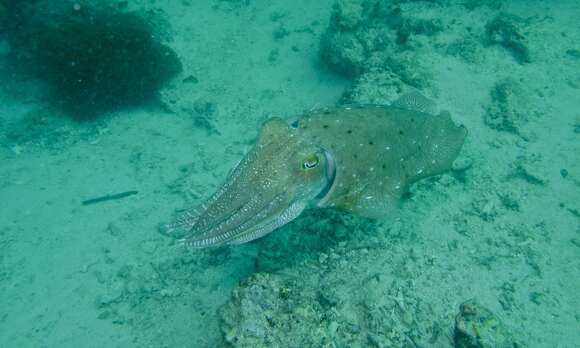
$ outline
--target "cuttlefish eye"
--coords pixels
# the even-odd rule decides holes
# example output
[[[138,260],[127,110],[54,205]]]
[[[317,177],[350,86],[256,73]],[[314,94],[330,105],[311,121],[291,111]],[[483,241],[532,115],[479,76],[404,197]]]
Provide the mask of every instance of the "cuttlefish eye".
[[[302,168],[305,169],[313,169],[313,168],[317,167],[320,161],[318,155],[314,154],[305,159],[302,164]]]

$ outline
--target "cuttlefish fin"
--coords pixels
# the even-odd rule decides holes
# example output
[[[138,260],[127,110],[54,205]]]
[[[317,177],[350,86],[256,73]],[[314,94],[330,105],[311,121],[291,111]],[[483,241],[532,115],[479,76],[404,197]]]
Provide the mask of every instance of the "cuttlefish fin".
[[[306,204],[302,202],[295,202],[277,217],[271,220],[263,222],[263,223],[256,226],[233,239],[229,241],[229,244],[242,244],[262,237],[276,229],[295,219],[302,213],[306,206]]]
[[[369,192],[369,194],[362,197],[357,206],[352,209],[355,214],[372,219],[383,220],[390,218],[395,215],[394,212],[398,209],[400,198],[396,198],[385,194],[374,192]]]
[[[367,184],[354,189],[351,193],[353,198],[353,203],[349,209],[351,211],[360,216],[373,219],[384,220],[393,216],[400,205],[400,199],[402,194],[402,190],[393,188],[389,189],[383,189],[376,187],[376,185]]]
[[[420,93],[416,91],[412,91],[404,94],[399,98],[392,103],[391,106],[409,110],[416,111],[433,115],[438,115],[438,108],[435,102],[426,97]]]

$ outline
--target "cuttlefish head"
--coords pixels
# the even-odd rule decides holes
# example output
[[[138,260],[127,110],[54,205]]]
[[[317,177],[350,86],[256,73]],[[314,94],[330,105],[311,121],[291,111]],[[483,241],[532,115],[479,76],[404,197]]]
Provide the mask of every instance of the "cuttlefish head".
[[[312,202],[324,196],[334,180],[334,165],[331,154],[302,136],[282,119],[272,118],[263,125],[255,146],[232,171],[223,186],[206,201],[197,207],[181,214],[176,221],[165,228],[165,233],[178,234],[183,244],[199,248],[227,244],[240,244],[260,237],[293,220]]]

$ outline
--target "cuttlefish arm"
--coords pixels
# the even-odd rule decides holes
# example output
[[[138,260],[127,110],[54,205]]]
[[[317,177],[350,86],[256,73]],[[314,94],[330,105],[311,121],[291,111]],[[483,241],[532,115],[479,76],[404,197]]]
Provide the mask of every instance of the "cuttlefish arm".
[[[163,233],[181,236],[180,242],[185,245],[197,248],[201,248],[226,244],[238,244],[247,242],[263,236],[295,219],[313,200],[328,188],[332,177],[327,154],[322,149],[299,136],[296,131],[280,118],[273,118],[266,122],[263,126],[255,146],[237,166],[220,189],[206,201],[193,209],[185,211],[172,223],[163,227]]]
[[[182,244],[198,248],[247,242],[265,235],[298,217],[309,205],[338,208],[368,217],[381,217],[391,211],[406,188],[415,181],[447,171],[459,153],[467,133],[464,127],[455,125],[448,113],[436,113],[436,105],[418,93],[409,93],[389,106],[346,107],[309,113],[290,126],[279,118],[272,118],[264,124],[255,145],[234,169],[220,189],[199,206],[184,212],[172,223],[163,228],[164,233],[179,237]]]

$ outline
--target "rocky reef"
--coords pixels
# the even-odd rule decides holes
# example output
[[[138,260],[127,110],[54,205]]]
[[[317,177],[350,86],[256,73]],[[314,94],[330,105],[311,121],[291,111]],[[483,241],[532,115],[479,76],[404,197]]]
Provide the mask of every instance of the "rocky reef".
[[[429,84],[429,75],[420,62],[418,50],[424,45],[424,41],[440,33],[444,26],[440,19],[431,15],[423,16],[412,4],[396,1],[358,0],[338,0],[334,6],[329,25],[321,41],[320,53],[322,61],[331,69],[353,80],[356,87],[345,94],[345,103],[376,102],[376,100],[359,100],[366,83],[376,84],[377,80],[383,82],[384,88],[381,92],[383,97],[392,98],[407,87],[422,88]]]
[[[405,290],[409,284],[394,280],[385,288],[383,282],[390,282],[389,277],[365,272],[365,258],[373,259],[375,252],[368,248],[347,251],[343,248],[338,247],[327,253],[322,253],[317,261],[304,263],[282,274],[257,273],[239,284],[233,292],[232,298],[220,309],[221,325],[224,340],[228,345],[236,347],[322,347],[326,346],[373,347],[401,347],[432,344],[443,338],[431,307],[412,293]],[[340,274],[356,274],[353,278],[347,279]]]
[[[460,305],[460,311],[455,320],[454,341],[456,348],[490,348],[494,347],[501,348],[516,348],[521,346],[513,339],[512,334],[508,331],[500,320],[488,309],[484,307],[474,300],[470,300]]]

